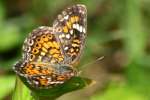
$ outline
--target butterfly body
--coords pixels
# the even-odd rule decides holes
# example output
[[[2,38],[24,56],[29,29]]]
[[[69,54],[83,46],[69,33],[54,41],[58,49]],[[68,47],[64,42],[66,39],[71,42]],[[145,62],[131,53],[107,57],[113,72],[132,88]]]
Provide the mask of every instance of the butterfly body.
[[[86,34],[86,9],[84,5],[75,5],[71,7],[69,7],[62,12],[62,14],[58,15],[57,19],[53,22],[53,27],[43,26],[40,27],[32,31],[28,37],[26,39],[23,46],[23,56],[22,58],[14,67],[15,72],[21,77],[24,77],[31,86],[37,88],[49,88],[58,84],[61,84],[68,80],[72,77],[77,75],[77,71],[75,67],[74,66],[79,60],[81,54],[83,50]]]

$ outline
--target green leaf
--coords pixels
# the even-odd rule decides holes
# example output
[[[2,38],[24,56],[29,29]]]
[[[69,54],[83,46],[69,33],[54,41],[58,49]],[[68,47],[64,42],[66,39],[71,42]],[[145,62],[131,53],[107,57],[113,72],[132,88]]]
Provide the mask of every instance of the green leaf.
[[[32,95],[31,97],[30,91],[22,82],[19,78],[18,76],[16,79],[15,91],[14,89],[12,100],[33,100]]]
[[[86,78],[76,77],[74,77],[68,81],[67,82],[63,84],[58,86],[51,89],[34,90],[33,91],[33,92],[35,96],[35,97],[40,98],[42,99],[40,100],[44,100],[46,98],[54,99],[59,97],[64,94],[75,90],[81,89],[89,85],[92,81]]]
[[[25,87],[20,85],[23,85],[21,81],[17,80],[20,82],[17,82],[16,86],[16,90],[15,92],[17,93],[14,93],[13,100],[33,100],[32,96],[35,98],[37,100],[49,100],[47,99],[53,100],[69,92],[81,89],[91,84],[92,82],[92,80],[85,78],[78,77],[74,77],[72,78],[63,84],[61,85],[59,85],[55,87],[47,89],[40,89],[32,88],[27,82],[23,82],[25,83],[27,87],[29,87],[31,91],[27,90],[26,86],[25,88],[22,87]],[[32,94],[32,95],[33,96],[29,95]],[[25,95],[27,96],[24,96]]]

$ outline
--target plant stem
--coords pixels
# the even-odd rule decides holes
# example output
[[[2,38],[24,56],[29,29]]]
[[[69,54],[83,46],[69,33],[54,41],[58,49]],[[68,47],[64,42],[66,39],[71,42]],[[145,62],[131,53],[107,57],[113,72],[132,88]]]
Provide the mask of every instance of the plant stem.
[[[17,75],[16,79],[15,90],[14,89],[12,100],[34,100],[32,96],[31,95],[30,91],[21,81]]]

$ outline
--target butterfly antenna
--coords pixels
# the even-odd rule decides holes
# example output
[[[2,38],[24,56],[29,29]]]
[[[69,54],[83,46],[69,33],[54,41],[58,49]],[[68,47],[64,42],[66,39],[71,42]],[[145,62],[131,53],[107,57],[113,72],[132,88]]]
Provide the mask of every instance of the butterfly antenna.
[[[97,58],[96,60],[88,63],[82,66],[81,68],[84,68],[85,67],[96,63],[104,58],[104,56]]]

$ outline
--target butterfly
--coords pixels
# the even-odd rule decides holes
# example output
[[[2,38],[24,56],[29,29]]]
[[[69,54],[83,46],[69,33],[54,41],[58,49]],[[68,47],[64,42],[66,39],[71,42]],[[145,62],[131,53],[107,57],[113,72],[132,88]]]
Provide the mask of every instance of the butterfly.
[[[72,6],[65,9],[62,13],[58,15],[54,22],[52,27],[46,26],[41,26],[36,29],[33,30],[25,40],[23,46],[23,54],[21,59],[15,64],[13,68],[17,75],[26,79],[26,81],[31,87],[36,88],[49,88],[55,86],[59,84],[62,84],[74,76],[78,76],[78,72],[75,66],[79,61],[81,54],[82,54],[85,43],[86,34],[87,28],[87,13],[86,6],[81,4],[77,4]]]

